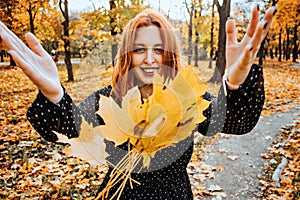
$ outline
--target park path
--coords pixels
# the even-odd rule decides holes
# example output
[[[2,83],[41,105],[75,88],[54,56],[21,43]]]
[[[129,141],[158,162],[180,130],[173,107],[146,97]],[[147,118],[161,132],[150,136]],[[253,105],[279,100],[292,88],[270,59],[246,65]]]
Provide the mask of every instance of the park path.
[[[259,183],[259,179],[258,177],[261,173],[262,168],[267,161],[262,158],[260,155],[268,153],[268,149],[276,137],[277,133],[279,133],[282,127],[291,125],[296,118],[300,111],[300,106],[297,108],[293,108],[289,113],[277,113],[271,116],[262,116],[254,129],[248,134],[239,136],[231,135],[226,136],[219,139],[204,156],[203,163],[210,166],[213,168],[221,167],[225,170],[215,170],[214,179],[206,179],[202,184],[207,188],[219,193],[219,195],[213,196],[207,196],[203,199],[248,199],[246,200],[255,199],[259,199],[260,194]]]
[[[194,199],[217,200],[223,199],[252,200],[261,199],[260,194],[260,181],[259,177],[262,173],[262,169],[268,160],[264,159],[262,155],[266,155],[273,142],[277,139],[277,134],[281,132],[281,128],[291,126],[296,120],[300,121],[300,105],[296,104],[287,112],[279,112],[272,115],[265,115],[261,116],[258,123],[254,129],[249,133],[241,136],[221,134],[221,137],[212,145],[210,145],[209,150],[205,152],[201,165],[203,165],[207,168],[213,169],[213,175],[210,175],[211,178],[205,178],[201,183],[211,195],[207,195],[204,197],[197,197]],[[298,60],[290,67],[300,70],[300,61]],[[192,176],[190,180],[195,181]]]

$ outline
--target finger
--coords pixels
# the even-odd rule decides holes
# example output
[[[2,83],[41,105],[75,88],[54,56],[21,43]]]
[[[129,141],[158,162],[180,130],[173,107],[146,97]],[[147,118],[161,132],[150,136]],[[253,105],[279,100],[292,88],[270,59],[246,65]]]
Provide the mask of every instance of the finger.
[[[25,34],[25,38],[29,46],[33,52],[40,56],[41,56],[46,53],[46,52],[42,46],[39,41],[32,33],[29,32]]]
[[[13,32],[8,29],[6,25],[4,25],[1,21],[0,23],[0,31],[1,37],[4,37],[3,42],[4,40],[4,44],[8,47],[7,48],[13,49],[17,49],[17,48],[21,51],[26,51],[24,50],[28,47],[23,43],[23,41],[16,36]]]
[[[226,35],[227,41],[226,39],[227,45],[237,44],[236,29],[235,23],[233,19],[228,19],[226,23]]]
[[[17,51],[11,50],[7,52],[12,56],[14,61],[16,62],[17,66],[18,66],[23,70],[25,74],[28,74],[29,71],[33,71],[30,68],[30,66],[28,62],[27,63],[28,58],[27,60],[23,55],[24,54],[21,54]]]
[[[242,53],[241,58],[236,64],[234,67],[229,70],[227,79],[228,79],[229,82],[235,85],[239,85],[242,84],[245,80],[251,68],[251,63],[253,62],[252,51],[253,49],[251,45],[247,45]]]
[[[13,38],[12,38],[4,31],[3,30],[1,26],[0,28],[0,34],[2,41],[2,42],[4,45],[8,50],[15,49],[18,47],[15,45],[14,44]]]
[[[9,50],[10,56],[11,54],[13,58],[17,65],[18,66],[19,66],[26,75],[31,79],[34,84],[38,86],[39,82],[37,79],[38,77],[42,77],[40,69],[37,67],[36,67],[30,63],[30,59],[29,59],[23,56],[25,55],[16,51],[11,50],[10,52]]]
[[[248,28],[246,36],[247,35],[249,35],[247,36],[252,37],[256,29],[257,25],[259,21],[259,7],[258,5],[253,9],[252,14],[252,16],[250,24]]]
[[[263,39],[264,39],[264,30],[268,24],[268,21],[264,20],[262,20],[258,25],[254,34],[251,42],[253,49],[253,53],[257,52]]]
[[[272,19],[275,15],[277,11],[277,7],[275,6],[273,6],[269,8],[266,13],[264,17],[264,21],[265,20],[271,21]]]
[[[23,51],[25,50],[19,46],[14,39],[10,37],[7,34],[3,33],[5,34],[1,34],[2,41],[4,45],[4,46],[7,50],[8,51],[16,51],[22,54],[22,53],[25,54],[23,53],[27,51]]]
[[[239,67],[242,68],[246,68],[250,66],[249,64],[252,62],[253,58],[252,53],[253,53],[253,49],[254,49],[252,45],[247,45],[244,50],[244,51],[243,55],[244,54],[242,58],[241,63],[239,63]]]
[[[265,35],[266,35],[269,29],[269,28],[271,25],[272,20],[275,15],[277,11],[277,7],[273,6],[274,7],[270,7],[267,11],[263,19],[264,20],[268,21],[268,23],[265,28],[264,33],[265,31]]]

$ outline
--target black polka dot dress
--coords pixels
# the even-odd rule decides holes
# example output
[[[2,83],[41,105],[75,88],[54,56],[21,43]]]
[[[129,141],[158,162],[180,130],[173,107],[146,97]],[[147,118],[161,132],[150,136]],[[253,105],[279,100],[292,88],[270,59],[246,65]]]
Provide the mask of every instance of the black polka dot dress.
[[[161,150],[155,154],[155,157],[151,159],[150,167],[142,170],[138,166],[136,170],[130,176],[141,184],[133,184],[133,190],[127,183],[120,199],[140,200],[161,199],[193,199],[193,196],[189,179],[186,169],[191,157],[193,150],[193,133],[191,136],[180,142],[176,146],[172,146]],[[258,121],[264,102],[264,88],[262,67],[253,65],[245,81],[238,89],[233,91],[227,89],[227,96],[224,95],[224,91],[222,87],[217,98],[207,93],[203,97],[212,102],[209,107],[203,114],[208,118],[199,125],[195,131],[199,131],[201,134],[210,136],[220,132],[231,134],[244,134],[252,130]],[[94,126],[103,125],[104,122],[100,115],[95,114],[99,107],[98,102],[101,95],[109,96],[112,88],[109,86],[94,93],[77,106],[73,102],[69,95],[65,93],[61,101],[57,104],[52,103],[40,93],[27,111],[27,118],[44,139],[54,142],[58,139],[52,131],[56,131],[64,134],[70,138],[78,137],[82,120],[82,116],[90,123]],[[106,141],[106,151],[110,154],[108,161],[115,164],[126,154],[128,147],[126,143],[116,148],[112,142]],[[112,169],[111,166],[98,192],[104,189],[108,181]],[[116,189],[116,186],[110,190],[109,197],[113,194]]]

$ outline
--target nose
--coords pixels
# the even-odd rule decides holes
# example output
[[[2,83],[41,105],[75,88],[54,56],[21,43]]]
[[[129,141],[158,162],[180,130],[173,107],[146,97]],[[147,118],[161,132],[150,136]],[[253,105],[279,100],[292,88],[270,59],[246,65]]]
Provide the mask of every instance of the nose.
[[[148,48],[146,54],[145,63],[150,64],[154,63],[155,61],[153,52],[152,48]]]

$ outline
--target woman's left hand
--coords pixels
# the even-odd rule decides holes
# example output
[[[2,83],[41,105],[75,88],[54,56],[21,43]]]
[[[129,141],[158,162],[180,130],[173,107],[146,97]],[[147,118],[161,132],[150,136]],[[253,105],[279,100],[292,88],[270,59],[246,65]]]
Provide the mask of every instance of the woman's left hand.
[[[267,11],[264,17],[260,22],[259,17],[259,10],[258,6],[253,9],[251,22],[243,39],[241,42],[237,42],[236,32],[236,28],[234,20],[229,19],[226,24],[226,34],[227,38],[226,45],[226,67],[228,71],[227,81],[231,84],[238,86],[244,82],[256,57],[258,51],[260,47],[261,43],[267,34],[273,17],[277,11],[277,7],[270,7]]]

